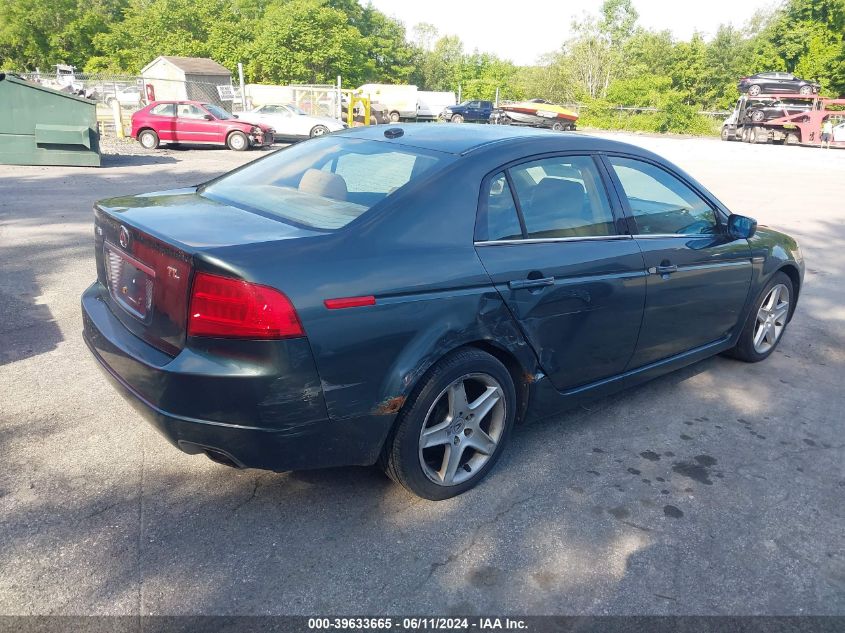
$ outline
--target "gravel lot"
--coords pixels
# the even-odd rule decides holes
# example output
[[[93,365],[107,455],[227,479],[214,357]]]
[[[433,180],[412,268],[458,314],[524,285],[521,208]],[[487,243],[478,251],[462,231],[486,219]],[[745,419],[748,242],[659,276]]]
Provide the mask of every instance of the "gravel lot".
[[[797,313],[776,355],[755,366],[718,357],[580,410],[519,428],[495,472],[478,488],[459,498],[437,504],[412,498],[375,469],[355,468],[284,474],[234,470],[182,454],[164,441],[107,385],[81,340],[80,293],[94,278],[91,205],[97,198],[195,184],[260,155],[214,150],[144,152],[130,142],[131,156],[107,156],[101,169],[0,166],[0,570],[0,613],[5,614],[436,614],[845,614],[845,389],[845,152],[688,139],[614,135],[662,153],[697,177],[731,208],[794,234],[802,244],[809,270]]]

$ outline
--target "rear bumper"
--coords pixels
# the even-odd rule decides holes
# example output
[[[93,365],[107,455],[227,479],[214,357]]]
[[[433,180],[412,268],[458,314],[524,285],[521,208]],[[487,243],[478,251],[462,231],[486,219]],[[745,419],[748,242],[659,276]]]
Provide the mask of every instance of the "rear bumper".
[[[307,340],[260,341],[195,340],[174,358],[162,353],[128,331],[110,310],[103,286],[96,282],[82,295],[83,338],[105,374],[125,399],[172,444],[188,454],[206,453],[214,459],[236,466],[281,471],[348,465],[370,465],[376,461],[386,432],[369,418],[332,421],[327,415],[322,389]]]

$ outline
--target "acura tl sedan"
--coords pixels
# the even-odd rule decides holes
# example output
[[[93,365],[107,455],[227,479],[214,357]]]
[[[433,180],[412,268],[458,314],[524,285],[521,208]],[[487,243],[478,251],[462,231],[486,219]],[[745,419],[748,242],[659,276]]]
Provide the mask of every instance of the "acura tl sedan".
[[[657,155],[627,144],[581,135],[557,135],[526,128],[421,124],[348,130],[291,146],[199,186],[103,200],[94,208],[97,280],[82,296],[85,342],[114,385],[175,447],[228,465],[281,471],[344,465],[381,465],[394,480],[425,499],[444,499],[466,491],[485,477],[499,458],[516,423],[625,388],[722,352],[749,363],[766,359],[779,344],[794,312],[805,272],[801,251],[793,239],[730,211],[694,179]]]
[[[820,84],[802,79],[790,73],[784,72],[765,72],[741,78],[737,86],[740,93],[746,93],[751,96],[755,96],[765,93],[794,93],[804,95],[811,95],[819,92]]]

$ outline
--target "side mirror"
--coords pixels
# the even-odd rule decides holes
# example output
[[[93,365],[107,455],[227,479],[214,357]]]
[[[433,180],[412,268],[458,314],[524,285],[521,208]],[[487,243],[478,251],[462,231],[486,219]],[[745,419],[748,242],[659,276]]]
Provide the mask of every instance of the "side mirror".
[[[237,114],[233,114],[233,118],[236,119],[240,118],[239,117],[239,115]]]
[[[745,216],[735,214],[731,214],[728,220],[728,234],[735,239],[750,239],[756,233],[757,223],[755,219]]]
[[[214,119],[214,118],[211,114],[207,114],[203,116],[203,119],[209,121],[213,121]]]

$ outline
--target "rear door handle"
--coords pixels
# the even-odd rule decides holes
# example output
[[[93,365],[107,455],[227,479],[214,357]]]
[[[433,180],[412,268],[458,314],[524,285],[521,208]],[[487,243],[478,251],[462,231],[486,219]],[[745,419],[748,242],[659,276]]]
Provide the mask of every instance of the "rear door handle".
[[[513,290],[534,288],[554,285],[555,281],[555,277],[544,277],[546,278],[533,279],[515,280],[508,282],[508,287]]]

